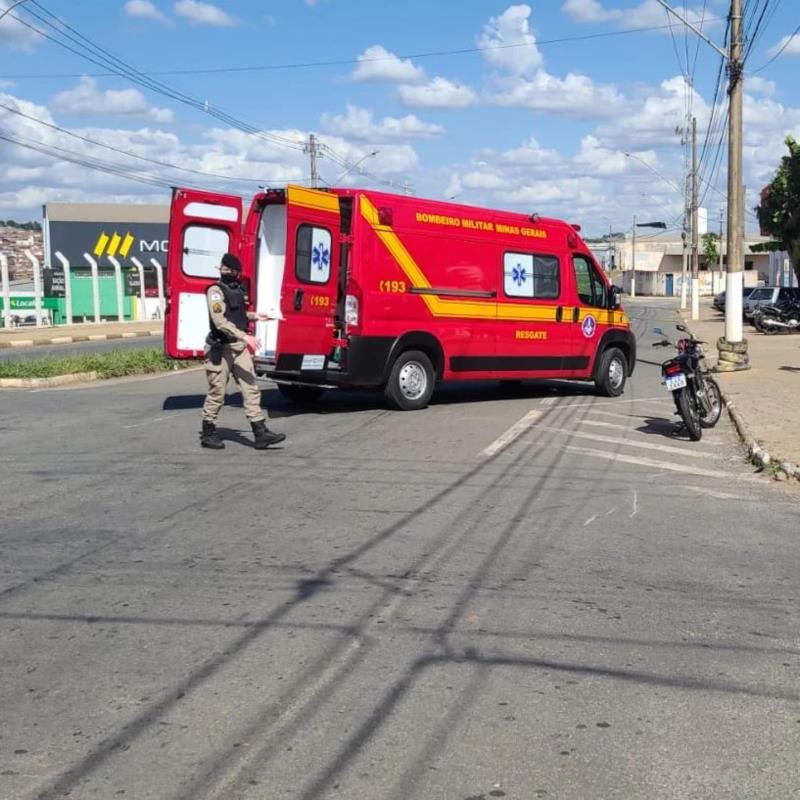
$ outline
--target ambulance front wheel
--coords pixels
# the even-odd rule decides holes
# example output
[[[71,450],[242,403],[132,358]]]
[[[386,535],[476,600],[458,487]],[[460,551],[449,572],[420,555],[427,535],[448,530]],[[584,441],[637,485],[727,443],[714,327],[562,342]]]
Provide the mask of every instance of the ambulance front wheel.
[[[602,352],[597,368],[595,382],[598,393],[604,396],[613,397],[620,396],[623,392],[627,376],[627,361],[621,350],[617,348],[609,348]]]
[[[434,389],[435,379],[435,374],[431,360],[424,352],[411,350],[403,353],[394,362],[385,390],[386,397],[391,406],[399,410],[418,410],[427,407]]]

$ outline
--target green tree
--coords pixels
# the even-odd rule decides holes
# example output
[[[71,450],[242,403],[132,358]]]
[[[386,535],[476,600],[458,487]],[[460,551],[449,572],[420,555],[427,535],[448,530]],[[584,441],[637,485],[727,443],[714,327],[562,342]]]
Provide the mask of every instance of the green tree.
[[[800,281],[800,146],[792,136],[787,136],[785,141],[790,155],[783,156],[772,181],[761,191],[761,204],[755,208],[762,232],[773,237],[778,243],[780,247],[788,252],[793,268]]]
[[[719,258],[719,252],[717,244],[719,238],[716,233],[709,232],[702,236],[702,254],[705,260],[706,267],[712,270],[717,263]]]

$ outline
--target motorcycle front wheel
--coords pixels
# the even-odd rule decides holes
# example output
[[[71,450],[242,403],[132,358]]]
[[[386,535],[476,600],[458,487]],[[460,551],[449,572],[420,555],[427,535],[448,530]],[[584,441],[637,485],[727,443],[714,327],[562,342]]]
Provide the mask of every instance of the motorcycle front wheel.
[[[706,428],[713,428],[718,422],[721,415],[723,403],[721,392],[719,386],[714,378],[709,376],[706,376],[701,379],[706,396],[708,400],[709,408],[708,413],[702,414],[699,419],[701,427]]]
[[[763,319],[759,319],[760,326],[759,330],[766,335],[774,335],[778,334],[779,330],[778,326],[765,324]]]
[[[676,391],[677,396],[676,400],[679,411],[690,438],[693,441],[699,441],[702,437],[702,430],[699,413],[696,401],[687,387]]]

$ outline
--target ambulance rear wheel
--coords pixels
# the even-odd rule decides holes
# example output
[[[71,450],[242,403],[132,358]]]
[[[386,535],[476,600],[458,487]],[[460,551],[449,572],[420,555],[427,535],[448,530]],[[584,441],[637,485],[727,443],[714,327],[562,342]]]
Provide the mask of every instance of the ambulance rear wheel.
[[[418,410],[427,407],[434,389],[435,377],[433,366],[430,359],[424,352],[411,350],[403,353],[394,362],[385,390],[385,395],[390,405],[399,410]]]
[[[595,382],[598,394],[609,397],[616,397],[623,393],[627,375],[627,361],[621,350],[617,348],[610,348],[602,352],[597,368]]]
[[[277,387],[281,395],[292,403],[303,405],[315,402],[322,396],[324,390],[320,388],[308,386],[301,386],[290,384],[278,384]]]

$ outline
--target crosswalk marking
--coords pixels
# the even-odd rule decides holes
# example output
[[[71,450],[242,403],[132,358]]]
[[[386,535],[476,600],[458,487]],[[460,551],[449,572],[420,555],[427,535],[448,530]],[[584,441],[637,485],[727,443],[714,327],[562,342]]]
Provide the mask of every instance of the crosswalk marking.
[[[535,421],[541,417],[542,411],[531,410],[516,423],[481,452],[484,457],[492,457],[509,445],[533,425]]]
[[[618,437],[603,436],[599,434],[579,432],[569,429],[545,426],[537,429],[552,432],[569,434],[569,437],[587,439],[610,444],[651,450],[695,458],[713,458],[714,454],[699,451],[695,449],[687,449],[647,442],[638,442]]]
[[[758,482],[759,478],[755,475],[739,474],[702,468],[690,465],[631,456],[599,450],[568,445],[565,450],[589,456],[600,458],[607,460],[649,467],[655,469],[695,475],[705,477],[752,482]]]

